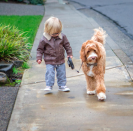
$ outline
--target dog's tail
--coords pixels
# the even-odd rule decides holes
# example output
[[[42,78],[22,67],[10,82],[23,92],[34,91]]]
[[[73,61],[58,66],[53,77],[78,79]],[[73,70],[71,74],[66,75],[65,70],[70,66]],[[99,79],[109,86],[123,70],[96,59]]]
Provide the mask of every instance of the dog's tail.
[[[99,27],[98,29],[94,29],[95,32],[92,38],[90,39],[96,41],[97,41],[103,44],[105,44],[105,39],[107,36],[106,31],[105,31],[101,28]]]

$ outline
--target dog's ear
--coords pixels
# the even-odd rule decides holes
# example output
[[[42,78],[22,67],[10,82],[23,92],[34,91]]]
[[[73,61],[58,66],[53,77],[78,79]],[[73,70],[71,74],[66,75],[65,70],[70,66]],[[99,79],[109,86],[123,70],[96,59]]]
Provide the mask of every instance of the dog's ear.
[[[82,61],[83,62],[87,61],[86,60],[85,53],[85,48],[88,42],[89,41],[85,42],[82,44],[82,45],[80,53],[80,58]]]

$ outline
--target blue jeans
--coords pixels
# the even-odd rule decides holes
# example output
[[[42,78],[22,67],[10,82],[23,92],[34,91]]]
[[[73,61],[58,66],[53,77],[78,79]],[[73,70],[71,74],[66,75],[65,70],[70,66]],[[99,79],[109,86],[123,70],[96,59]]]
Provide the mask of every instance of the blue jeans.
[[[46,86],[53,86],[55,81],[55,69],[56,71],[57,82],[58,86],[65,86],[66,84],[66,72],[65,63],[64,63],[60,65],[55,65],[47,64],[46,67],[46,72],[45,76]]]

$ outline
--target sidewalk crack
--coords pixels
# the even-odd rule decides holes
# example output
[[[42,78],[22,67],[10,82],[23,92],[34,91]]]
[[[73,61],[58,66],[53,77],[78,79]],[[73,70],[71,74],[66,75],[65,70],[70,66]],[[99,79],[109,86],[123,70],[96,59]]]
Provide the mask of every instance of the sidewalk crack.
[[[47,82],[44,79],[43,81],[30,82],[32,83],[22,84],[21,86],[24,86],[24,85],[38,84],[39,83]],[[69,79],[70,78],[78,77],[84,75],[84,73],[81,73],[74,76],[65,77]],[[114,68],[122,67],[123,65],[120,65],[120,66],[110,67],[105,69],[106,70],[114,69]],[[54,79],[57,80],[57,79]],[[126,69],[126,70],[128,70]],[[128,73],[128,74],[130,74]],[[127,71],[128,72],[128,71]]]

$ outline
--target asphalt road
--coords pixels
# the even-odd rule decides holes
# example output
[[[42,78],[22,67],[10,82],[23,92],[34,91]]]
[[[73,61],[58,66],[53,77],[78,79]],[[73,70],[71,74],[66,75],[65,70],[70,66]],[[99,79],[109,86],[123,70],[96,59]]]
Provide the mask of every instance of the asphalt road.
[[[13,109],[17,94],[19,87],[0,87],[0,131],[6,131],[8,125],[8,121],[9,122],[12,111],[12,109]]]
[[[121,27],[121,30],[127,35],[131,38],[133,39],[133,1],[131,0],[102,0],[98,1],[100,0],[68,0],[71,1],[78,3],[84,7],[81,8],[89,8],[94,10],[104,15],[109,18],[120,27]]]

